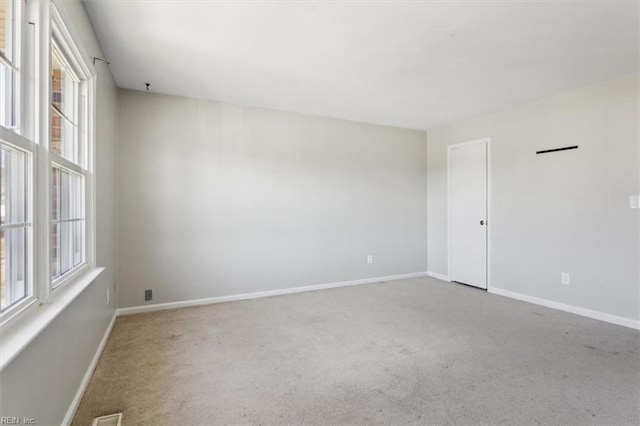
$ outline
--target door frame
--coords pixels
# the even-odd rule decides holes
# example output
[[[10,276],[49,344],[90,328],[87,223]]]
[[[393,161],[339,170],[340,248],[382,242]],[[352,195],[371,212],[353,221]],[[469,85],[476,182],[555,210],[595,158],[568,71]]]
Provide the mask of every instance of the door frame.
[[[451,183],[451,151],[454,149],[473,145],[486,144],[486,160],[487,180],[486,184],[487,194],[486,206],[487,206],[486,219],[487,223],[486,256],[486,281],[487,287],[486,291],[489,291],[491,286],[491,235],[493,223],[491,212],[491,196],[492,192],[491,183],[491,140],[489,136],[484,138],[478,139],[460,143],[447,145],[447,240],[447,275],[450,282],[452,281],[451,272],[451,248],[452,222],[451,217],[452,213],[451,202],[451,194],[452,190]]]

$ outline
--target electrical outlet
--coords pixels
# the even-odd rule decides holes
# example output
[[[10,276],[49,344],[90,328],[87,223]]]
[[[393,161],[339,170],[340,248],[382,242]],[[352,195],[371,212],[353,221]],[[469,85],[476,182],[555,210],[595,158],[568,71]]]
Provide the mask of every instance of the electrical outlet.
[[[373,264],[373,257],[372,255],[368,255],[367,258],[367,264]]]
[[[106,304],[109,305],[110,301],[110,290],[108,287],[106,290]]]
[[[565,285],[570,285],[570,274],[565,272],[562,272],[561,275],[561,283]]]
[[[145,301],[149,301],[153,299],[152,290],[150,289],[146,289],[144,293]]]
[[[640,196],[630,196],[630,208],[635,209],[640,209]]]

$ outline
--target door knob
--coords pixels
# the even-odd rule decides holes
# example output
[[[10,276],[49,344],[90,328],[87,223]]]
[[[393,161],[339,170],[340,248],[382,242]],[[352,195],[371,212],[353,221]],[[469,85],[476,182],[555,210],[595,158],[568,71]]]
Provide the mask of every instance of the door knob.
[[[483,220],[481,220],[480,223],[480,225],[485,225],[485,221]]]

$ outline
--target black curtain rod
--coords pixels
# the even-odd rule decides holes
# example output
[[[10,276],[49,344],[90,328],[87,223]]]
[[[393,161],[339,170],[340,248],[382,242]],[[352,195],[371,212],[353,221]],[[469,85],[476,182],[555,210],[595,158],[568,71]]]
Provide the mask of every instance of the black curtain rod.
[[[576,146],[571,146],[553,149],[544,150],[538,151],[536,151],[536,154],[542,154],[554,152],[569,150],[578,148],[577,144]]]

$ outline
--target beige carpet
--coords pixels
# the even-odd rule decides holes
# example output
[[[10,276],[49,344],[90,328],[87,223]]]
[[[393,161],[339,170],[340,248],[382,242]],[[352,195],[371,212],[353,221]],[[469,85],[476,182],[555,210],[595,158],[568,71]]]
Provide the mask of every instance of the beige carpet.
[[[640,332],[496,296],[471,288],[430,279],[415,279],[122,317],[118,320],[72,424],[89,426],[94,416],[124,411],[124,425],[307,424],[640,424]]]

